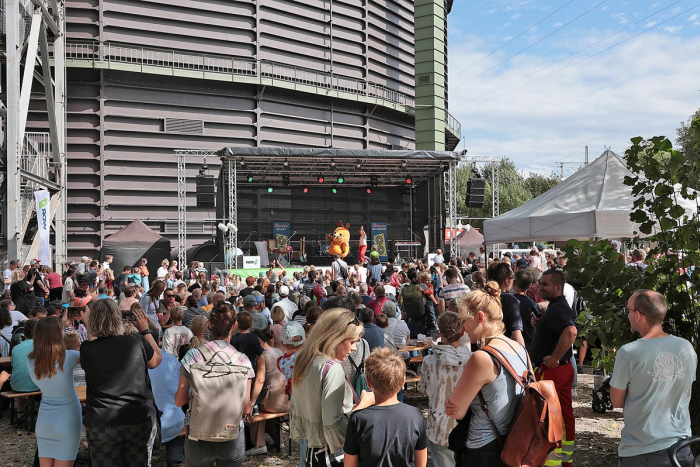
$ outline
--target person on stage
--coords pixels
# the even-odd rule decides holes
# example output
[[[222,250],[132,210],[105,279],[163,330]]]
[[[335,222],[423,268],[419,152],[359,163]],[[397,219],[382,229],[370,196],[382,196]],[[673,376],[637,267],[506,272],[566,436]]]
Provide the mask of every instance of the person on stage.
[[[364,264],[366,260],[365,253],[367,249],[367,236],[364,230],[363,226],[361,226],[359,231],[360,237],[358,245],[359,245],[359,263]]]

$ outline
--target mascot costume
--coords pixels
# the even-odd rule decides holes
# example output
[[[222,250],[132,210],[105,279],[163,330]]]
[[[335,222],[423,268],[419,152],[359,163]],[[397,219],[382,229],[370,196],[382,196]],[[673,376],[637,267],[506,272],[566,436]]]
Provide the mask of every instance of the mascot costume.
[[[332,235],[327,234],[327,239],[330,241],[329,252],[331,256],[338,254],[342,260],[349,254],[349,250],[350,232],[349,233],[350,223],[343,225],[340,219],[337,223],[337,227]]]

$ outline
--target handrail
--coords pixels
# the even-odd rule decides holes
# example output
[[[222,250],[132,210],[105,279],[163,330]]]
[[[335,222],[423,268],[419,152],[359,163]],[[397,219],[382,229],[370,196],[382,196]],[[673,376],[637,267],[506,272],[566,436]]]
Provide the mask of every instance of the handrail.
[[[456,131],[456,136],[461,136],[461,123],[453,116],[448,112],[446,112],[446,122],[447,126]]]
[[[66,60],[83,60],[95,62],[112,62],[133,64],[137,65],[203,72],[221,73],[254,78],[267,78],[363,96],[385,100],[391,103],[411,108],[415,107],[415,98],[409,95],[369,81],[346,77],[302,67],[293,66],[266,60],[255,60],[230,56],[206,54],[146,47],[94,42],[90,43],[68,42],[66,46]]]

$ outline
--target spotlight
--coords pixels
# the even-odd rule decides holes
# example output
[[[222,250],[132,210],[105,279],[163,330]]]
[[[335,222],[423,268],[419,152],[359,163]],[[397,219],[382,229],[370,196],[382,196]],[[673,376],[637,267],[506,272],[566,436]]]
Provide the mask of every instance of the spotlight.
[[[407,185],[411,185],[412,183],[412,178],[409,176],[410,177],[406,177],[405,182]]]
[[[303,193],[306,194],[309,192],[309,188],[307,187],[303,187]]]
[[[321,184],[324,183],[324,179],[323,175],[319,175],[317,180],[319,181],[317,182]]]
[[[335,188],[333,188],[332,191],[333,194],[337,194],[337,189]]]
[[[378,185],[378,178],[375,176],[374,176],[370,178],[370,185],[372,188],[376,188]]]
[[[268,187],[267,190],[268,193],[272,193],[273,192],[273,188],[272,187]]]
[[[290,176],[288,175],[282,175],[282,183],[285,187],[289,186],[290,182]]]
[[[247,182],[251,183],[252,181],[253,183],[254,177],[251,175],[249,175],[247,178]]]
[[[205,175],[207,170],[208,170],[208,166],[205,161],[202,165],[200,169],[199,170],[199,174],[200,176],[204,176]]]
[[[343,184],[344,182],[344,177],[341,175],[340,174],[337,178],[337,183],[339,184]]]
[[[235,233],[236,232],[238,232],[238,230],[237,226],[232,223],[228,223],[227,226],[228,230]]]
[[[358,160],[355,166],[356,169],[360,169],[362,166],[362,162],[359,160]]]
[[[246,164],[245,160],[241,159],[240,162],[240,164],[243,168]]]
[[[336,163],[334,159],[332,159],[331,162],[330,166],[333,167],[337,166],[336,165]]]
[[[401,167],[404,169],[406,168],[407,164],[407,163],[404,159],[401,163]]]
[[[372,192],[371,188],[369,186],[366,190],[367,194],[371,194]]]
[[[217,227],[220,231],[224,232],[224,233],[228,231],[229,229],[226,225],[222,223],[218,223]]]
[[[287,158],[286,157],[283,163],[284,167],[288,167],[289,166],[289,162]]]

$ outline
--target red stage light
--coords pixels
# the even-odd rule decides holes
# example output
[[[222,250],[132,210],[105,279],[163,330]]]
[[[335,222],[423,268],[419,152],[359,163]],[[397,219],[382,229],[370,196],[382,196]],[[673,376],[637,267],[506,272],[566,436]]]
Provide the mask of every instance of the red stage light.
[[[309,189],[306,187],[303,188],[303,193],[306,193],[304,194],[308,193]]]
[[[366,191],[368,194],[371,194],[372,190],[371,192],[371,188],[367,188]]]
[[[324,177],[322,176],[318,176],[318,183],[324,183]]]
[[[409,177],[407,177],[405,181],[407,185],[408,183],[409,185],[412,184],[412,179]]]

